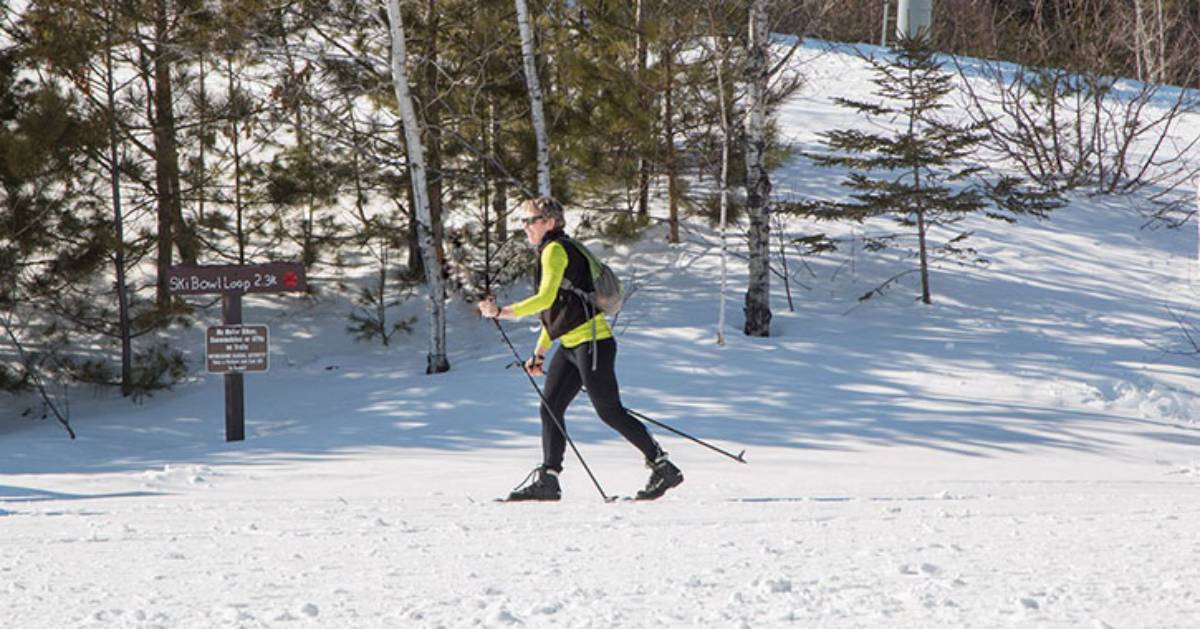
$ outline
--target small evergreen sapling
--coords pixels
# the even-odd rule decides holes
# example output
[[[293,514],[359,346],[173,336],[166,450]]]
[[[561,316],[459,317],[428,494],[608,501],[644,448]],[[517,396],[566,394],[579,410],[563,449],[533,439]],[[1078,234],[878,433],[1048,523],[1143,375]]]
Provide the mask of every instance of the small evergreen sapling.
[[[861,297],[866,300],[903,275],[920,271],[923,303],[931,304],[929,231],[935,227],[950,228],[968,214],[982,211],[989,217],[1012,222],[1014,215],[1028,214],[1041,217],[1061,204],[1054,190],[1029,190],[1020,178],[993,174],[976,158],[986,124],[955,124],[936,115],[949,107],[945,98],[954,91],[953,75],[944,71],[928,41],[920,37],[903,37],[887,58],[866,58],[874,73],[875,95],[882,99],[878,104],[839,97],[835,102],[895,131],[869,132],[844,128],[822,133],[826,153],[808,155],[817,165],[850,169],[843,185],[853,190],[852,201],[816,201],[803,204],[805,214],[821,219],[861,221],[887,215],[906,228],[916,228],[920,268],[903,272]],[[971,232],[957,229],[934,253],[946,258],[962,259],[976,255],[962,244]]]

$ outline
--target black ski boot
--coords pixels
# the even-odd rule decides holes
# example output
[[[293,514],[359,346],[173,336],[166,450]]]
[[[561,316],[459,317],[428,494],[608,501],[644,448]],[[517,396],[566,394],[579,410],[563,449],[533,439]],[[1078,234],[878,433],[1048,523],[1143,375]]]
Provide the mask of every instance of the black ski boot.
[[[647,465],[652,471],[645,488],[637,492],[635,500],[653,500],[659,498],[668,490],[682,483],[684,478],[680,470],[668,460],[664,453],[653,462],[647,461]]]
[[[537,466],[525,479],[520,485],[511,492],[505,501],[560,501],[561,493],[557,473],[543,466]]]

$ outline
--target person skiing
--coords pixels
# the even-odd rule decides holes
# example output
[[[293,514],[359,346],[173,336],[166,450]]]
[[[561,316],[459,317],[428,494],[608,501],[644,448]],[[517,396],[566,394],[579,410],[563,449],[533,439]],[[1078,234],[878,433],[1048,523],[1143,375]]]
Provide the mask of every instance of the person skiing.
[[[575,286],[585,293],[594,290],[589,261],[579,246],[566,237],[563,207],[553,197],[543,196],[524,201],[518,208],[525,234],[530,244],[538,248],[539,258],[535,279],[538,293],[526,299],[500,308],[492,296],[479,303],[480,314],[489,318],[515,319],[538,314],[542,324],[533,355],[524,364],[525,371],[534,376],[545,375],[544,397],[547,403],[541,405],[543,460],[507,498],[511,501],[556,501],[562,497],[558,477],[562,470],[566,439],[556,421],[565,421],[564,412],[584,385],[599,417],[618,432],[642,453],[651,472],[647,485],[635,495],[638,500],[655,499],[684,481],[682,473],[669,459],[642,422],[631,416],[621,403],[615,372],[616,342],[603,313],[597,310],[580,292],[568,289]],[[551,360],[548,369],[544,368],[545,356],[556,339],[560,346]]]

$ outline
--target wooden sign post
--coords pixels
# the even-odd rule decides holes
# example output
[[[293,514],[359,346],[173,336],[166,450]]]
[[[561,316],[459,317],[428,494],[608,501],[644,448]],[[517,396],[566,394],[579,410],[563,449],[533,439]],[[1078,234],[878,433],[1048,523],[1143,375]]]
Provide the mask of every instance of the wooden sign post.
[[[231,442],[245,440],[243,371],[265,371],[267,364],[267,326],[242,326],[242,296],[247,293],[303,292],[307,289],[303,264],[278,262],[258,265],[215,265],[170,267],[167,274],[168,289],[176,295],[221,294],[224,326],[214,326],[206,333],[206,362],[211,373],[224,373],[225,391],[226,441]],[[213,359],[214,347],[219,355],[217,360]]]

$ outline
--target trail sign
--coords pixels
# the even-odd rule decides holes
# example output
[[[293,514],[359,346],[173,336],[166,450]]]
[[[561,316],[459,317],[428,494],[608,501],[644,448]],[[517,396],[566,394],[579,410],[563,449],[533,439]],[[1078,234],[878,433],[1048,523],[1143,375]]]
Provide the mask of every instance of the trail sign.
[[[299,291],[306,291],[304,268],[301,263],[277,262],[254,265],[214,265],[170,267],[167,272],[168,289],[171,293],[179,295],[269,293]]]
[[[261,325],[242,326],[242,295],[249,293],[305,292],[307,288],[303,264],[288,262],[275,262],[255,265],[210,265],[169,267],[165,278],[170,292],[177,295],[221,294],[224,325],[210,327],[206,335],[206,361],[209,372],[224,374],[225,390],[226,439],[231,442],[244,440],[244,371],[266,371],[268,364],[268,328]]]
[[[262,372],[267,371],[269,366],[269,328],[265,325],[224,325],[207,327],[206,336],[206,363],[208,373],[221,373]]]

